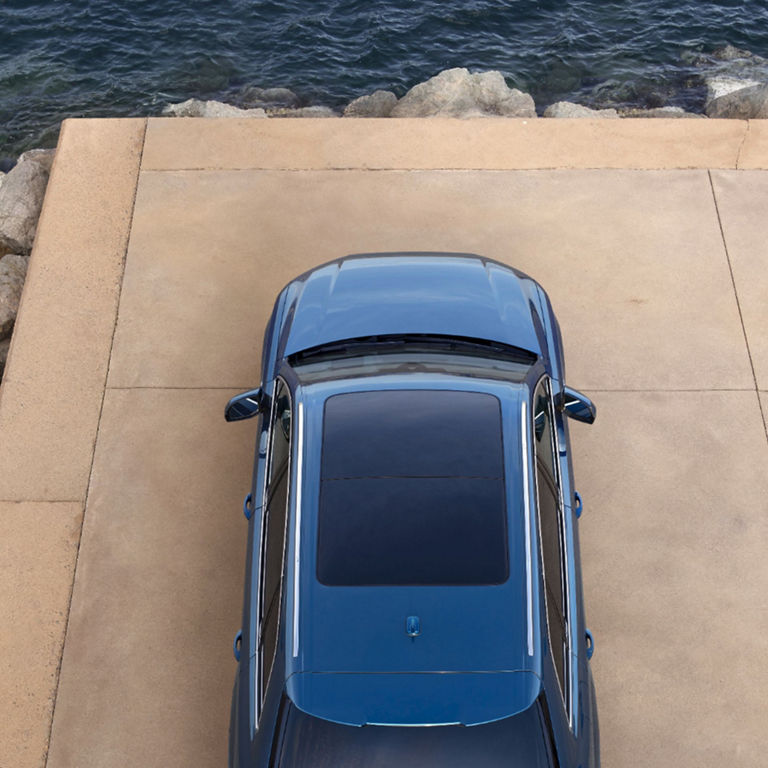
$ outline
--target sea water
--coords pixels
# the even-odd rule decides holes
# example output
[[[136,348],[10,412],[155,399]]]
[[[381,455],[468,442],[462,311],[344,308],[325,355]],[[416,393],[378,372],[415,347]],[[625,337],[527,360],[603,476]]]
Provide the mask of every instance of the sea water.
[[[475,70],[500,69],[510,84],[532,94],[540,111],[556,100],[571,100],[594,106],[681,106],[697,112],[703,108],[705,89],[695,62],[697,52],[708,52],[728,43],[768,56],[768,3],[762,0],[720,2],[640,0],[369,0],[119,0],[0,0],[0,155],[14,155],[30,146],[53,145],[61,119],[70,116],[121,116],[158,114],[165,104],[194,97],[236,102],[244,86],[285,86],[296,92],[304,103],[338,106],[381,87],[401,95],[410,87],[450,67],[463,66]]]

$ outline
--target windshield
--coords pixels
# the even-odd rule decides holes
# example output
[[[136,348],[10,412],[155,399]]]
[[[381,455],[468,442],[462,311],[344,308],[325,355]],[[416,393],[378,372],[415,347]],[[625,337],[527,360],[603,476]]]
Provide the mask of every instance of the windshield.
[[[467,727],[458,725],[410,727],[369,725],[361,727],[342,725],[308,715],[286,700],[284,704],[284,724],[276,767],[283,768],[388,768],[394,766],[416,766],[426,768],[552,768],[551,750],[539,702],[520,714],[487,724]]]
[[[430,372],[513,381],[522,381],[537,357],[533,353],[511,346],[482,340],[422,335],[376,336],[330,343],[296,353],[288,359],[303,384],[326,380],[396,373]]]

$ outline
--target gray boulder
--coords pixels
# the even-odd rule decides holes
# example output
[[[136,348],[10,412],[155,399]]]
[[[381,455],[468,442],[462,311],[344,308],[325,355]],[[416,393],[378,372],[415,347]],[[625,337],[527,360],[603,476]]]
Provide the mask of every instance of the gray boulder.
[[[731,92],[713,100],[706,107],[706,115],[711,118],[726,118],[745,119],[768,118],[768,84],[761,84]]]
[[[50,173],[55,155],[55,149],[32,149],[23,153],[18,159],[19,163],[29,160],[40,164]]]
[[[254,86],[246,86],[241,93],[241,100],[245,108],[264,107],[284,107],[293,108],[298,107],[300,101],[298,96],[288,88],[261,88]]]
[[[727,45],[710,53],[697,54],[693,59],[693,63],[700,68],[701,77],[707,88],[705,111],[709,114],[710,105],[715,101],[736,92],[768,83],[768,60],[749,51]]]
[[[0,188],[6,175],[6,174],[2,172],[0,172]]]
[[[166,116],[181,117],[226,118],[234,117],[239,118],[267,118],[267,113],[263,108],[247,109],[241,109],[233,105],[211,100],[205,101],[194,99],[190,99],[184,102],[167,105],[163,110],[162,114]]]
[[[21,255],[13,254],[8,254],[0,258],[0,339],[5,339],[11,335],[18,309],[27,268],[27,258]]]
[[[0,340],[0,379],[2,378],[7,360],[10,344],[10,338],[4,340]]]
[[[350,102],[344,110],[343,117],[389,117],[394,107],[397,103],[397,98],[395,94],[389,91],[383,90],[377,90],[370,94],[362,96]]]
[[[617,110],[612,108],[604,109],[592,109],[582,105],[565,101],[554,103],[546,108],[543,114],[544,118],[585,118],[610,119],[619,117]]]
[[[500,72],[494,71],[471,74],[466,68],[454,68],[442,72],[430,79],[411,88],[392,110],[390,117],[473,117],[498,116],[536,118],[536,113],[532,97],[516,89],[509,88]]]
[[[740,78],[724,75],[718,75],[705,78],[707,89],[706,105],[710,103],[716,99],[742,89],[752,87],[761,83],[757,80]]]
[[[32,246],[49,176],[49,170],[45,163],[32,157],[19,162],[5,177],[0,188],[0,255],[8,253],[17,253],[28,254]]]

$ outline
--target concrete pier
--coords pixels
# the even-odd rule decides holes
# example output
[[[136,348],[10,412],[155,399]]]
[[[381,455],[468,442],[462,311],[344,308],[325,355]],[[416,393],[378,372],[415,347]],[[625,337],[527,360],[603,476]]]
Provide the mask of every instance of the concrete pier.
[[[768,126],[762,121],[674,120],[270,120],[139,119],[66,121],[61,134],[0,396],[0,768],[200,767],[224,765],[233,674],[232,639],[240,626],[246,526],[240,510],[250,482],[255,423],[224,424],[223,405],[233,393],[258,385],[261,335],[277,292],[291,277],[324,261],[360,251],[442,250],[475,252],[518,267],[545,285],[563,327],[569,382],[598,403],[597,424],[573,427],[577,486],[586,503],[580,526],[588,622],[597,642],[594,657],[604,768],[753,768],[764,763],[768,563],[768,448],[764,413],[768,408]]]

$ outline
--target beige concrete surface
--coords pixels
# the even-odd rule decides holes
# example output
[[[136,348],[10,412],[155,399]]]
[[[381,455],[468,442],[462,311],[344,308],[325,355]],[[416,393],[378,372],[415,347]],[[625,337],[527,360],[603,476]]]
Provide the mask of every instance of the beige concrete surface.
[[[574,429],[577,483],[587,505],[580,525],[589,623],[597,640],[596,671],[605,768],[759,766],[764,750],[763,729],[766,516],[768,445],[759,405],[768,406],[763,344],[762,201],[768,173],[705,170],[761,162],[761,124],[719,121],[604,121],[623,126],[602,128],[589,121],[222,121],[150,119],[136,191],[143,121],[68,123],[62,137],[6,379],[0,390],[0,499],[86,499],[83,532],[77,556],[78,505],[48,505],[57,522],[43,531],[34,505],[0,505],[10,590],[0,594],[0,608],[22,606],[24,619],[3,627],[0,688],[27,686],[41,719],[26,731],[23,708],[0,727],[0,768],[44,764],[53,709],[48,768],[222,765],[225,759],[229,700],[234,671],[230,642],[240,623],[246,527],[239,508],[251,475],[254,424],[225,425],[222,406],[234,391],[257,384],[261,336],[277,290],[298,272],[346,253],[368,250],[466,250],[511,263],[538,278],[550,293],[565,336],[569,382],[595,396],[598,424]],[[69,615],[58,687],[56,635]],[[28,661],[30,635],[49,649]],[[698,165],[700,170],[626,170]],[[39,584],[50,582],[50,594],[37,598]],[[43,560],[28,579],[21,568]],[[764,391],[757,394],[750,355]]]
[[[729,255],[758,386],[764,389],[768,388],[768,174],[758,171],[740,172],[712,171],[712,179],[717,198],[720,217]]]
[[[461,120],[443,118],[306,120],[246,119],[153,118],[149,120],[143,164],[145,170],[217,169],[230,170],[255,168],[272,169],[490,169],[611,168],[659,169],[670,168],[735,168],[747,130],[747,122],[734,120],[625,119],[619,120],[559,119],[555,120],[492,118]],[[750,162],[768,168],[768,152],[754,139],[750,144]]]
[[[232,640],[240,624],[246,523],[239,509],[249,481],[253,450],[253,425],[227,425],[222,418],[223,406],[233,393],[225,390],[108,390],[105,398],[81,547],[50,752],[48,768],[123,766],[215,766],[226,759],[229,702],[234,675]]]
[[[49,732],[56,690],[82,519],[82,504],[39,502],[0,502],[0,656],[0,767],[5,768],[42,768],[45,764]]]
[[[768,120],[762,119],[748,120],[748,129],[744,136],[744,140],[739,153],[737,168],[746,170],[763,169],[768,169]]]
[[[591,429],[579,424],[572,429],[577,484],[586,502],[580,525],[587,619],[597,642],[592,664],[597,686],[604,766],[694,766],[698,768],[763,765],[765,750],[765,694],[768,672],[761,660],[765,657],[766,587],[768,575],[768,450],[755,392],[603,392],[597,395],[598,419]]]
[[[737,388],[754,386],[707,172],[587,171],[558,172],[242,171],[142,173],[109,378],[110,386],[253,386],[257,383],[261,335],[277,291],[294,276],[319,263],[353,252],[402,249],[471,251],[515,265],[546,285],[564,328],[571,379],[585,388]]]
[[[146,121],[138,120],[78,120],[64,123],[33,249],[0,397],[0,499],[82,500],[85,496],[109,357]]]

